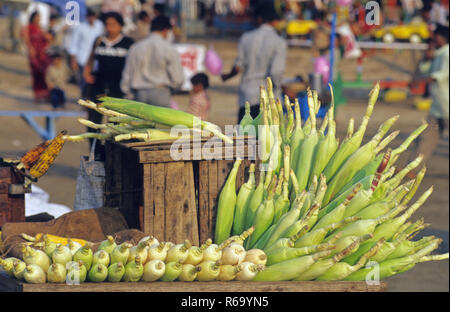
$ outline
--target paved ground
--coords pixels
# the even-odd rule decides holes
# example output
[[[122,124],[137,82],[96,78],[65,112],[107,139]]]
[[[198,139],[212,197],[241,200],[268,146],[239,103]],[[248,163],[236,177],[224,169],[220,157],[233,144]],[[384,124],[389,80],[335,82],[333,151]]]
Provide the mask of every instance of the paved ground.
[[[448,253],[449,205],[449,144],[447,139],[441,141],[437,150],[427,165],[428,171],[419,193],[433,184],[436,190],[428,201],[411,219],[414,220],[422,216],[431,225],[423,234],[440,236],[445,240],[439,251]],[[23,55],[0,52],[0,110],[23,110],[38,109],[33,103],[27,61]],[[49,172],[36,184],[49,192],[51,201],[72,207],[75,193],[75,181],[81,156],[87,154],[88,148],[86,143],[68,143]],[[449,291],[449,265],[448,261],[421,263],[410,271],[388,280],[389,291]],[[367,137],[374,134],[379,124],[390,116],[399,114],[402,116],[394,127],[402,132],[391,146],[396,146],[413,130],[420,125],[426,114],[415,110],[410,100],[404,103],[388,104],[378,102],[367,131]],[[19,118],[0,117],[0,156],[18,156],[40,142],[40,138]],[[235,78],[224,84],[216,77],[211,77],[210,95],[212,102],[211,121],[221,125],[236,123],[237,105],[237,87],[240,79]],[[377,58],[383,58],[384,62],[369,58],[364,64],[363,79],[374,81],[381,79],[408,79],[408,75],[393,71],[386,61],[412,71],[415,63],[414,54],[398,51],[387,53],[377,53]],[[312,70],[311,54],[308,50],[293,48],[289,50],[286,76],[291,77],[298,74],[305,75]],[[347,105],[340,107],[337,113],[338,134],[342,136],[349,118],[354,116],[358,126],[364,112],[366,101],[352,100]],[[236,54],[236,43],[231,40],[214,41],[215,47],[223,59],[225,68],[230,67]],[[84,132],[84,128],[72,118],[62,118],[57,121],[57,130],[67,129],[72,134]],[[353,80],[356,76],[356,61],[345,61],[340,64],[344,80]],[[80,110],[75,103],[79,92],[73,85],[68,92],[71,102],[67,105],[67,109]],[[186,108],[188,96],[179,94],[175,99],[181,108]],[[39,109],[49,109],[48,105],[39,105]],[[198,39],[199,43],[207,43]]]

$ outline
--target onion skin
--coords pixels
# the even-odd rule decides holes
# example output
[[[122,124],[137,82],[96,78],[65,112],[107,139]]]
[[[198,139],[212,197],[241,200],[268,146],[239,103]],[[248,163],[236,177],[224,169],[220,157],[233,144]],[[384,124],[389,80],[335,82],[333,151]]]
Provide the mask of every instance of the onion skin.
[[[35,264],[41,267],[44,272],[46,273],[51,263],[50,259],[45,252],[42,251],[37,249],[33,249],[28,247],[24,257],[24,261],[27,265],[34,264]],[[67,247],[67,250],[70,254],[70,252]],[[71,259],[71,254],[70,257]]]
[[[67,246],[70,250],[72,254],[72,256],[76,254],[75,253],[83,246],[80,243],[69,240],[68,239],[68,243]]]
[[[155,237],[151,236],[146,236],[139,241],[137,245],[138,245],[144,242],[146,243],[148,247],[158,246],[159,244],[159,242]]]
[[[110,255],[117,246],[117,245],[113,237],[109,235],[106,240],[102,241],[99,246],[97,250],[104,250],[110,254]]]
[[[13,257],[9,257],[11,258],[1,259],[0,257],[0,265],[3,269],[8,275],[13,276],[13,274],[14,262],[19,260],[19,261],[21,260]]]
[[[250,262],[259,265],[263,265],[265,266],[267,262],[267,256],[263,250],[259,249],[250,249],[252,250],[248,250],[245,257],[244,262]]]
[[[92,264],[100,263],[108,267],[110,263],[110,255],[104,250],[97,250],[93,255]]]
[[[173,246],[167,251],[167,255],[166,262],[180,262],[182,265],[186,260],[188,256],[189,250],[189,249],[192,245],[189,241],[185,241],[185,243],[183,244],[178,244]]]
[[[78,251],[74,254],[73,259],[73,261],[83,261],[83,263],[88,271],[89,271],[92,265],[93,257],[93,253],[91,248],[87,245],[84,246],[78,249]]]
[[[44,246],[43,251],[51,258],[53,253],[57,246],[57,244],[49,239],[48,239],[46,235],[44,235]]]
[[[260,265],[257,265],[250,262],[243,262],[242,265],[242,270],[238,273],[236,275],[236,280],[244,281],[248,281],[253,280],[256,276],[258,272],[264,269],[264,266]]]
[[[181,273],[178,277],[178,280],[188,282],[194,281],[196,279],[198,271],[202,269],[201,268],[197,266],[197,267],[191,264],[183,264]]]
[[[59,244],[55,250],[52,255],[52,259],[53,263],[59,263],[64,265],[65,266],[68,262],[72,261],[72,255],[69,248],[63,245]]]
[[[48,282],[53,283],[64,283],[66,280],[66,270],[64,266],[64,265],[57,263],[53,263],[49,268],[47,272],[47,278]]]
[[[145,263],[147,260],[148,255],[148,251],[149,243],[146,241],[142,241],[144,242],[141,242],[137,245],[130,248],[130,252],[128,257],[127,262],[131,262],[134,261],[135,258],[138,254],[140,258],[142,263]]]
[[[94,282],[101,282],[105,281],[108,275],[108,271],[107,267],[102,264],[96,263],[98,264],[93,265],[91,268],[88,273],[88,277],[89,281]]]
[[[242,245],[235,243],[231,243],[228,247],[224,248],[222,252],[221,263],[225,265],[238,265],[244,261],[246,255],[246,251]]]
[[[220,264],[221,264],[220,260],[216,261],[204,261],[198,265],[201,269],[197,274],[197,278],[195,278],[199,281],[212,281],[216,280],[219,276],[220,272]]]
[[[200,263],[203,259],[203,250],[200,248],[196,246],[193,246],[189,248],[188,255],[184,263],[185,264],[189,264],[196,265]]]
[[[142,280],[146,282],[150,282],[155,281],[159,279],[164,275],[166,266],[164,262],[160,260],[155,259],[148,262],[144,265],[144,272],[142,278]]]
[[[218,278],[219,281],[231,281],[235,279],[236,278],[236,274],[241,271],[241,266],[239,265],[233,266],[235,265],[221,265],[220,268],[220,272]]]
[[[46,274],[43,269],[39,266],[35,264],[28,264],[24,273],[24,278],[27,283],[38,284],[47,282],[46,281]]]
[[[122,279],[125,273],[125,268],[122,262],[118,262],[109,266],[108,271],[108,281],[111,282],[120,282]]]
[[[182,271],[182,264],[178,262],[168,262],[170,263],[166,263],[166,266],[164,275],[161,277],[161,281],[170,282],[176,280],[181,273]]]
[[[206,261],[217,261],[221,259],[222,255],[222,251],[218,245],[216,244],[212,244],[206,248],[203,253],[203,262]]]
[[[75,283],[79,282],[80,283],[85,282],[85,281],[87,277],[87,272],[86,268],[81,261],[75,262],[73,261],[66,264],[67,271],[66,280],[69,284],[69,282]],[[80,280],[75,280],[77,278]]]
[[[12,273],[15,278],[19,280],[24,280],[24,275],[26,267],[26,263],[20,260],[16,260],[13,262],[13,266]]]
[[[127,263],[128,257],[129,257],[130,249],[132,246],[131,244],[127,243],[122,243],[122,244],[116,247],[111,254],[111,256],[110,260],[111,264],[118,262]]]
[[[144,268],[140,260],[140,256],[136,256],[134,261],[128,263],[125,267],[125,273],[122,279],[126,282],[138,282],[141,278],[144,272]]]
[[[161,243],[157,246],[154,246],[149,248],[148,253],[147,262],[154,260],[158,260],[165,261],[167,257],[167,251],[165,247],[165,243]]]

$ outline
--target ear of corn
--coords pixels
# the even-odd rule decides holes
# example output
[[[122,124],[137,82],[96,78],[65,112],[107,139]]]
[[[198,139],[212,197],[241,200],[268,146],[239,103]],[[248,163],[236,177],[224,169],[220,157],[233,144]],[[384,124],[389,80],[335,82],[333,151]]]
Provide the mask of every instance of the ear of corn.
[[[40,154],[39,158],[33,165],[30,169],[30,173],[33,177],[38,178],[42,176],[47,172],[49,168],[54,162],[56,158],[59,154],[65,142],[64,136],[68,132],[64,130],[59,133],[55,138],[51,140],[50,144],[47,147],[44,152]]]
[[[239,168],[243,160],[239,159],[235,161],[235,162],[231,171],[225,183],[219,196],[218,202],[217,215],[217,220],[215,230],[215,243],[220,244],[230,236],[231,231],[233,223],[236,201],[236,176]]]
[[[236,203],[235,214],[233,226],[233,235],[238,235],[244,231],[245,227],[245,219],[247,211],[248,206],[252,195],[255,189],[256,182],[255,181],[255,164],[252,163],[249,170],[249,177],[247,182],[241,186],[237,196]]]

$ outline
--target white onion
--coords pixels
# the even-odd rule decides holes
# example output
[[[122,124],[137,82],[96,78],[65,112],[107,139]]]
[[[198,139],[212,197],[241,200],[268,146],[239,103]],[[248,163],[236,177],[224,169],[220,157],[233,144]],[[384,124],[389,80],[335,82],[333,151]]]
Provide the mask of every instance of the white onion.
[[[237,243],[232,243],[231,245],[223,249],[222,254],[221,260],[222,264],[227,265],[237,265],[243,262],[245,258],[246,254],[246,252],[243,246]]]
[[[266,265],[267,261],[267,256],[263,250],[259,249],[251,249],[246,252],[246,256],[245,257],[244,262],[249,262],[260,265]]]
[[[34,264],[29,264],[28,266],[27,264],[24,274],[24,278],[27,283],[31,283],[35,284],[44,283],[46,282],[46,274],[42,268],[38,265]]]
[[[155,259],[148,262],[144,265],[144,272],[142,278],[142,280],[148,282],[155,281],[159,279],[164,275],[165,271],[165,263],[161,260],[159,260]]]
[[[245,281],[249,281],[254,279],[258,272],[262,271],[265,267],[261,265],[257,265],[250,262],[244,262],[241,264],[242,270],[236,274],[236,280]]]

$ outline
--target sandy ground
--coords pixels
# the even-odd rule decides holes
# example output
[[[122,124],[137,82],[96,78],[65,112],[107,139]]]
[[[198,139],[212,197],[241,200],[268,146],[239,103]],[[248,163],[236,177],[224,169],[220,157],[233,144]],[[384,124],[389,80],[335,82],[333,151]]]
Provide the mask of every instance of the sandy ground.
[[[411,220],[416,220],[420,215],[431,225],[423,234],[440,236],[445,240],[439,252],[448,252],[449,204],[449,149],[448,138],[440,141],[439,146],[427,165],[428,171],[419,193],[434,184],[435,191],[428,201]],[[34,109],[50,110],[48,105],[37,105],[32,102],[32,95],[27,59],[23,55],[0,52],[0,110],[30,110]],[[50,202],[63,204],[72,207],[74,199],[76,178],[81,156],[87,154],[89,146],[85,143],[67,143],[56,162],[45,176],[41,178],[37,185],[50,193]],[[449,291],[449,261],[421,263],[410,271],[388,279],[389,291]],[[415,110],[410,99],[404,103],[386,104],[381,101],[377,103],[367,131],[367,138],[374,134],[379,124],[389,117],[398,114],[402,115],[394,128],[401,130],[400,136],[391,144],[395,147],[413,130],[420,125],[422,119],[426,118],[426,113]],[[407,74],[392,70],[397,65],[408,71],[412,71],[419,55],[403,51],[390,52],[379,52],[373,57],[367,59],[364,64],[363,80],[395,79],[402,80],[410,78]],[[40,142],[39,136],[18,117],[0,117],[0,156],[19,156]],[[212,102],[211,121],[221,125],[236,123],[237,105],[237,89],[239,81],[237,77],[223,84],[218,77],[211,77],[211,87],[209,92]],[[290,48],[288,54],[286,77],[292,77],[299,74],[305,75],[313,69],[310,50],[298,48]],[[339,107],[337,114],[338,135],[342,138],[346,129],[346,123],[350,117],[355,117],[357,127],[365,110],[366,101],[350,100],[347,105]],[[222,58],[226,70],[231,66],[236,54],[236,40],[214,40],[214,46]],[[71,134],[84,132],[84,128],[73,118],[59,118],[56,124],[57,130],[67,129]],[[344,60],[340,66],[344,80],[353,80],[356,76],[356,62]],[[68,92],[70,102],[67,106],[67,110],[81,110],[75,102],[79,94],[77,87],[71,86]],[[189,98],[186,94],[173,97],[182,109],[186,109]],[[210,44],[208,42],[196,39],[195,43]]]

